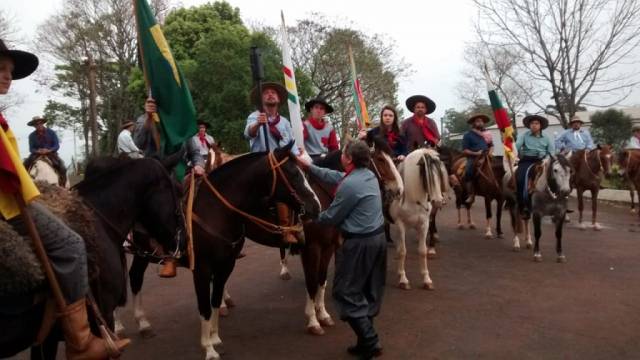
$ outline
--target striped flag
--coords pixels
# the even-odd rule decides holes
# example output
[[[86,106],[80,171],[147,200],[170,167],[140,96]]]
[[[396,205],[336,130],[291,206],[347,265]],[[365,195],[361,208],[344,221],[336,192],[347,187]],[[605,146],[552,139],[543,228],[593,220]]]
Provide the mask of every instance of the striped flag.
[[[360,83],[358,79],[351,45],[348,46],[351,69],[352,83],[352,88],[354,100],[354,105],[356,113],[356,119],[358,126],[359,130],[368,128],[370,125],[370,121]]]
[[[297,146],[304,148],[304,136],[302,119],[295,77],[295,72],[292,61],[287,31],[283,13],[281,10],[282,26],[281,24],[282,47],[283,70],[286,90],[287,90],[287,100],[291,125],[296,143]]]
[[[488,87],[488,92],[490,101],[496,122],[496,123],[502,134],[502,139],[504,147],[504,151],[506,156],[511,159],[515,158],[515,153],[513,133],[514,133],[512,125],[506,110],[503,105],[495,89],[487,81]]]

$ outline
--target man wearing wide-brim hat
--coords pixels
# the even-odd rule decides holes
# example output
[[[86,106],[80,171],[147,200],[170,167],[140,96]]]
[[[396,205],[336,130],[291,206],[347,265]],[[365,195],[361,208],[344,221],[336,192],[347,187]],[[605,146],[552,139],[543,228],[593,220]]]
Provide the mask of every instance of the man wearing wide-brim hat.
[[[569,120],[569,128],[562,132],[562,134],[557,137],[555,143],[556,150],[560,152],[567,153],[580,150],[592,150],[596,147],[589,131],[581,128],[584,123],[579,116],[575,115]]]
[[[634,124],[631,130],[632,134],[631,138],[627,141],[627,143],[625,147],[626,150],[640,150],[640,124]]]
[[[202,157],[202,159],[206,161],[207,157],[209,156],[209,152],[211,148],[215,143],[213,136],[209,135],[207,131],[210,127],[209,123],[204,121],[200,121],[197,123],[198,127],[198,131],[189,141],[188,146],[192,148],[199,152]]]
[[[249,141],[250,151],[255,152],[272,151],[277,148],[286,146],[291,142],[295,142],[291,125],[288,119],[279,114],[279,106],[287,98],[287,91],[281,84],[274,82],[264,82],[261,87],[261,94],[257,86],[252,89],[250,97],[252,101],[256,106],[257,110],[250,114],[247,119],[244,135]],[[285,226],[291,225],[291,214],[287,205],[283,203],[276,203],[279,224]],[[297,243],[302,234],[288,231],[283,234],[283,243],[288,244]],[[296,156],[300,154],[299,147],[295,144],[290,151]],[[267,129],[265,138],[264,126]]]
[[[25,161],[25,166],[29,171],[37,159],[43,156],[47,157],[53,167],[58,174],[59,178],[59,185],[63,187],[66,183],[66,168],[63,161],[58,155],[58,151],[60,146],[57,134],[51,129],[46,127],[47,119],[41,116],[35,116],[26,125],[35,127],[35,131],[29,134],[29,145],[30,155]]]
[[[530,214],[530,199],[525,191],[527,186],[526,175],[530,167],[546,157],[555,154],[554,142],[542,131],[548,127],[548,121],[545,117],[538,115],[528,115],[523,120],[523,125],[529,130],[518,136],[516,143],[516,149],[520,158],[516,174],[516,181],[517,189],[516,196],[520,211],[527,219]]]
[[[66,358],[71,360],[78,359],[106,359],[119,356],[119,352],[128,344],[128,340],[115,340],[115,349],[109,351],[105,342],[92,334],[89,325],[85,298],[89,290],[87,271],[87,260],[85,246],[81,237],[55,216],[43,204],[32,201],[40,195],[33,181],[20,160],[16,139],[5,118],[0,113],[0,170],[4,176],[0,177],[0,215],[6,221],[22,236],[27,236],[29,232],[16,197],[20,198],[27,204],[25,208],[33,221],[54,273],[56,282],[59,284],[63,299],[55,298],[58,309],[65,309],[58,313],[58,320],[66,341]],[[38,58],[30,53],[18,50],[10,50],[0,39],[0,96],[7,94],[13,80],[21,79],[28,76],[35,71],[38,65]]]
[[[472,128],[464,134],[462,141],[463,153],[467,158],[465,171],[464,182],[467,195],[467,203],[473,203],[475,194],[474,187],[474,164],[477,158],[485,152],[489,151],[493,146],[491,135],[484,127],[491,121],[486,114],[475,114],[470,116],[467,122]]]
[[[323,157],[330,152],[338,150],[340,147],[335,130],[330,122],[325,119],[325,116],[333,112],[333,107],[322,98],[317,97],[305,103],[305,109],[309,115],[304,122],[304,141],[305,149],[312,159],[315,160]]]
[[[138,159],[145,157],[142,152],[136,145],[133,139],[133,131],[136,125],[133,121],[127,121],[120,126],[121,131],[118,136],[117,141],[117,154],[121,157],[125,158]]]
[[[409,152],[424,146],[434,147],[440,143],[440,135],[435,121],[427,116],[435,111],[436,107],[435,102],[426,96],[422,95],[415,95],[408,98],[405,103],[407,107],[414,115],[404,120],[401,126],[401,132],[405,135]]]

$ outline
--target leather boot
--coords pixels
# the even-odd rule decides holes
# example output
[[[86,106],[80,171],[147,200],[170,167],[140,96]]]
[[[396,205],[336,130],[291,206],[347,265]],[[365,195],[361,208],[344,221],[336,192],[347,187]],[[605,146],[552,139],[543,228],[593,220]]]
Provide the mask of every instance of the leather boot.
[[[288,207],[285,203],[276,203],[277,214],[278,218],[279,225],[284,226],[291,226],[292,222],[291,223],[291,218],[290,211]],[[283,233],[283,241],[287,244],[297,244],[298,240],[292,231],[287,231]]]
[[[120,339],[116,340],[108,339],[102,339],[94,336],[91,332],[88,320],[87,313],[86,302],[84,298],[66,307],[63,313],[59,314],[61,326],[63,330],[66,344],[66,358],[69,360],[106,360],[119,357],[123,349],[130,343],[130,339]]]
[[[465,181],[465,189],[467,193],[467,196],[465,202],[468,204],[472,204],[475,200],[475,193],[473,183],[472,181]]]
[[[165,258],[163,262],[163,266],[158,275],[162,278],[171,278],[176,277],[177,273],[177,268],[176,259],[172,258]]]

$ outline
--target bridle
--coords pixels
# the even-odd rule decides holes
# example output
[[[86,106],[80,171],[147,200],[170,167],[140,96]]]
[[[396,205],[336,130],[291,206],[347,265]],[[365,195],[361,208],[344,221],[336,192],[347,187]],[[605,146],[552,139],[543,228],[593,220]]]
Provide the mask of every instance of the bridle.
[[[557,200],[560,196],[562,194],[560,194],[556,191],[555,191],[551,188],[552,184],[556,189],[558,186],[557,182],[554,176],[553,175],[553,163],[555,162],[559,162],[555,157],[551,156],[550,159],[548,166],[548,169],[546,189],[547,192],[553,200]],[[561,167],[562,165],[564,169],[564,167],[560,161]],[[569,196],[567,195],[566,194],[565,198]]]
[[[207,187],[226,208],[240,215],[253,223],[262,229],[270,233],[277,234],[282,234],[286,232],[300,232],[303,228],[300,221],[291,226],[284,226],[275,224],[248,213],[236,207],[227,200],[205,176],[203,180]],[[272,174],[272,184],[269,199],[272,199],[275,193],[278,180],[282,181],[292,197],[297,201],[300,207],[298,220],[305,212],[303,203],[295,190],[290,183],[281,167],[289,160],[289,155],[279,162],[271,151],[268,155],[269,166]],[[206,231],[214,235],[213,233],[195,213],[193,213],[193,219]]]
[[[483,170],[483,166],[479,166],[477,170],[481,177],[483,177],[487,182],[492,183],[496,186],[497,191],[500,191],[500,185],[499,185],[496,177],[494,172],[493,171],[493,166],[491,162],[491,158],[487,153],[483,153],[483,155],[484,159],[478,159],[478,161],[483,160],[483,164],[488,164],[485,166],[488,166],[491,177],[484,172]],[[471,159],[467,160],[470,161],[474,161]]]
[[[587,154],[588,153],[585,149],[584,154],[584,160],[587,167],[587,168],[594,177],[598,177],[601,168],[604,172],[604,166],[602,162],[601,156],[601,150],[599,149],[595,149],[596,157],[598,160],[598,170],[597,168],[598,173],[594,172],[590,165],[589,164],[589,160]]]

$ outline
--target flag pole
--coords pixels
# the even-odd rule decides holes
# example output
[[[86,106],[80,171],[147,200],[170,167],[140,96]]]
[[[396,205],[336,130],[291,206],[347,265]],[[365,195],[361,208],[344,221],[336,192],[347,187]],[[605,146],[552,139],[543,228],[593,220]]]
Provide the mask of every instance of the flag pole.
[[[144,51],[141,45],[140,26],[138,15],[138,0],[132,0],[133,4],[134,11],[134,15],[136,26],[137,46],[140,58],[146,89],[147,87],[147,100],[153,99],[152,95],[151,84],[148,77],[146,68],[144,60]],[[160,136],[154,122],[159,122],[159,119],[157,113],[153,113],[151,114],[147,113],[145,108],[145,112],[147,116],[147,120],[145,126],[150,128],[152,133],[152,137],[158,153],[160,152],[160,148],[161,144]]]

